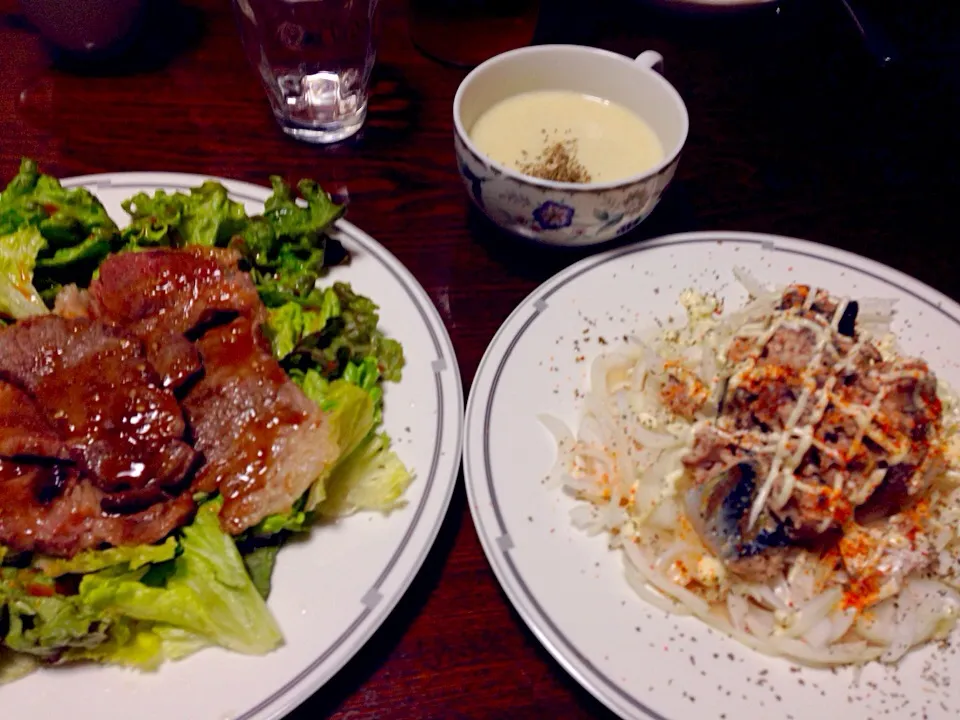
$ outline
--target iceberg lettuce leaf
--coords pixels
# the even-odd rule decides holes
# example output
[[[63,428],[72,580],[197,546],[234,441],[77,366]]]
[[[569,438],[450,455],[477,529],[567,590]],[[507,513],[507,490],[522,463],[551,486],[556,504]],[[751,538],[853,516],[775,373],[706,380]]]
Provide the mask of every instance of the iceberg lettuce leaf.
[[[338,380],[328,383],[315,371],[310,370],[302,376],[299,383],[304,392],[326,412],[338,447],[340,458],[346,458],[372,431],[375,425],[375,409],[371,395],[355,385],[344,380]],[[326,489],[327,475],[317,479],[312,485],[304,509],[311,511],[326,498]]]
[[[164,657],[170,660],[179,660],[195,653],[209,646],[209,642],[200,636],[183,629],[161,624],[153,626],[152,631],[161,639]]]
[[[85,605],[79,597],[58,594],[53,580],[31,569],[3,568],[0,572],[0,601],[6,609],[7,625],[4,643],[9,649],[45,658],[57,657],[64,648],[91,648],[104,642],[114,621],[113,617],[105,617]]]
[[[30,674],[39,667],[39,662],[33,656],[22,653],[18,653],[0,646],[0,686],[20,679]]]
[[[112,624],[103,642],[89,647],[73,647],[66,650],[60,657],[61,662],[94,661],[120,665],[147,671],[157,670],[166,657],[163,641],[150,623],[139,623],[128,621]]]
[[[172,569],[162,585],[155,587],[142,582],[143,571],[118,573],[110,569],[84,576],[80,584],[79,595],[82,601],[97,612],[121,615],[138,620],[171,625],[201,637],[213,644],[246,654],[264,654],[280,646],[283,641],[280,630],[250,578],[232,538],[221,530],[218,519],[222,500],[218,498],[202,505],[193,523],[183,529],[182,554],[170,562]]]
[[[162,624],[128,622],[113,626],[107,640],[101,644],[90,648],[72,648],[63,653],[60,662],[93,661],[120,665],[147,671],[157,670],[165,660],[177,661],[211,645],[209,641],[189,631]]]
[[[320,517],[334,518],[346,516],[362,510],[388,512],[403,506],[402,495],[413,479],[410,473],[390,446],[389,438],[383,433],[372,435],[336,466],[325,483],[325,497],[315,508]]]
[[[16,319],[24,318],[47,313],[47,308],[34,285],[34,272],[37,254],[48,244],[36,227],[26,226],[12,233],[0,237],[0,314]]]
[[[117,565],[124,565],[132,571],[148,564],[165,562],[172,559],[176,556],[179,546],[176,538],[168,537],[162,544],[148,545],[113,547],[102,550],[90,550],[81,552],[69,559],[40,556],[35,556],[31,565],[50,577],[57,577],[68,574],[80,574],[93,572]]]

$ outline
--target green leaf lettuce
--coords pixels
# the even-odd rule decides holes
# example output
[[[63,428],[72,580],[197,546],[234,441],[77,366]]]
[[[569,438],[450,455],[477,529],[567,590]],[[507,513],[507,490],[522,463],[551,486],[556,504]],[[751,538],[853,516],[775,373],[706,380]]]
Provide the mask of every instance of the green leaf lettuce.
[[[312,310],[292,301],[270,310],[266,327],[267,333],[270,338],[274,355],[279,359],[283,359],[292,353],[304,338],[323,331],[330,319],[340,315],[340,307],[338,297],[331,289],[321,294],[322,299],[319,310]]]
[[[191,188],[189,194],[178,192],[170,194],[160,189],[151,196],[145,193],[140,193],[122,203],[123,209],[131,215],[131,222],[122,234],[124,244],[135,246],[161,246],[182,247],[192,245],[224,245],[247,224],[248,218],[244,207],[241,203],[231,200],[225,187],[216,181],[206,181],[199,187]]]
[[[4,279],[0,288],[0,314],[15,318],[27,317],[45,311],[44,301],[51,304],[59,287],[70,282],[85,287],[99,262],[119,244],[119,236],[117,228],[98,199],[85,188],[66,189],[54,178],[40,173],[35,162],[24,158],[17,174],[0,194],[0,271]]]

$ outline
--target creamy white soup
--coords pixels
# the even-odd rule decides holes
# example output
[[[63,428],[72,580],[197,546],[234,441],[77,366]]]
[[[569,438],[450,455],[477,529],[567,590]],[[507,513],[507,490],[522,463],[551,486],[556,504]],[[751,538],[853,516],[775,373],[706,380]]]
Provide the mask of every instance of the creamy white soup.
[[[564,182],[595,183],[614,181],[646,172],[663,161],[664,152],[658,136],[641,117],[617,103],[577,92],[549,90],[524,93],[507,98],[492,106],[479,117],[470,132],[470,137],[482,153],[496,161],[531,176]]]

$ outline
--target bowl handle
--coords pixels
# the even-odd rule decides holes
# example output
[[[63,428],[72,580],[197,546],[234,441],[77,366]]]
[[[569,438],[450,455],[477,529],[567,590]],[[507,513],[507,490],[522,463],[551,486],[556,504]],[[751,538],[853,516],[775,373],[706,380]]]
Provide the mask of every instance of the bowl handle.
[[[636,58],[634,62],[662,74],[664,67],[664,58],[659,52],[648,50],[642,53]]]

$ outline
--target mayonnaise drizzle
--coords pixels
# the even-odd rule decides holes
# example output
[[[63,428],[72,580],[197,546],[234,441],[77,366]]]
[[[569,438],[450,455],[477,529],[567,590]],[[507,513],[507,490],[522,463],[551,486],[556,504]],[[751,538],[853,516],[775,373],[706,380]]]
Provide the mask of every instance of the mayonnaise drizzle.
[[[844,459],[836,450],[816,441],[814,430],[831,404],[841,412],[854,418],[859,430],[850,448],[851,455],[862,444],[865,436],[895,455],[898,449],[885,434],[870,432],[891,382],[911,375],[910,371],[880,375],[881,387],[868,407],[847,404],[833,394],[838,373],[851,370],[869,334],[861,329],[852,347],[845,352],[835,345],[834,338],[839,329],[839,324],[850,303],[849,298],[841,298],[828,324],[785,313],[774,315],[768,326],[762,329],[751,326],[747,331],[736,333],[738,338],[748,338],[755,332],[758,340],[743,366],[730,379],[731,388],[744,380],[757,366],[757,362],[769,342],[779,330],[810,331],[815,337],[814,350],[805,367],[799,371],[803,387],[781,432],[766,433],[768,441],[763,449],[773,452],[769,469],[752,503],[748,520],[748,529],[755,525],[768,501],[774,509],[783,508],[797,489],[812,494],[819,492],[821,486],[802,482],[795,474],[808,450],[813,447],[839,461]],[[817,387],[816,374],[821,368],[826,351],[832,345],[838,357],[822,387]],[[802,306],[804,311],[811,310],[818,293],[811,288]],[[834,480],[834,491],[840,491],[843,481],[843,475],[838,473]],[[771,499],[771,495],[778,481],[782,481],[780,491]]]

